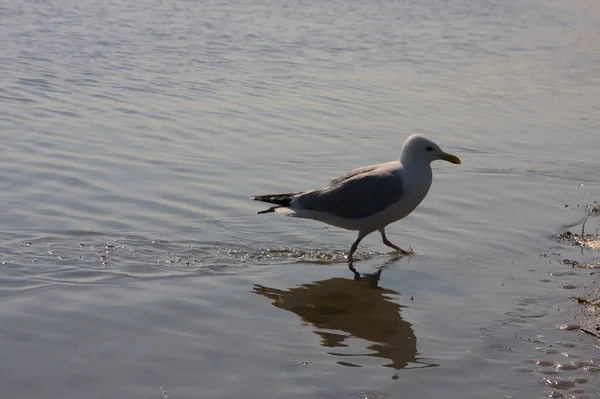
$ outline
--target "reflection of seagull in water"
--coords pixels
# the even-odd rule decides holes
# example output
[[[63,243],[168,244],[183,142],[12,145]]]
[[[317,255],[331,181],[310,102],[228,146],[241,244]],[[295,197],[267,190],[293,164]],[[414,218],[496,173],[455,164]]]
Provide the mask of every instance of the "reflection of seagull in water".
[[[390,242],[385,233],[386,226],[407,216],[418,206],[425,197],[432,183],[432,172],[430,163],[435,160],[443,160],[456,164],[462,163],[459,158],[445,152],[434,142],[420,135],[411,135],[405,142],[402,148],[399,160],[380,164],[361,167],[352,170],[332,181],[324,188],[295,193],[259,195],[251,197],[252,199],[277,205],[258,213],[276,212],[288,216],[317,220],[341,228],[358,231],[358,235],[349,252],[348,260],[352,261],[353,255],[362,239],[374,231],[379,231],[384,244],[406,255],[410,253]]]
[[[392,301],[389,296],[398,295],[395,291],[378,287],[381,270],[373,274],[361,275],[351,267],[355,279],[335,278],[315,282],[286,290],[281,290],[255,284],[253,292],[271,299],[274,306],[295,313],[305,322],[313,326],[316,334],[322,337],[321,345],[330,348],[348,347],[342,342],[349,338],[358,338],[366,340],[372,343],[367,347],[374,352],[366,354],[354,354],[332,353],[334,355],[347,357],[358,356],[372,356],[392,360],[385,366],[397,369],[404,369],[411,363],[419,363],[417,357],[416,337],[410,323],[402,319],[400,313],[402,306]],[[347,366],[358,366],[347,362],[338,362]]]

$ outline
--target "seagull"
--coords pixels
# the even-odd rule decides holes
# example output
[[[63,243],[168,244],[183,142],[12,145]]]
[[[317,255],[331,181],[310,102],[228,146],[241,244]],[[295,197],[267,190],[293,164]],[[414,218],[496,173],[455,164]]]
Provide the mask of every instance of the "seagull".
[[[319,189],[283,194],[254,195],[250,199],[276,205],[256,214],[264,214],[273,212],[287,216],[314,220],[343,229],[358,231],[358,236],[351,246],[348,256],[348,261],[353,263],[353,256],[361,240],[371,233],[377,231],[381,234],[383,243],[404,255],[412,253],[397,246],[388,240],[385,231],[386,226],[406,217],[423,201],[432,183],[431,161],[442,160],[455,164],[462,164],[457,156],[445,152],[434,142],[419,134],[412,134],[404,143],[398,160],[356,168],[331,181],[328,185]]]

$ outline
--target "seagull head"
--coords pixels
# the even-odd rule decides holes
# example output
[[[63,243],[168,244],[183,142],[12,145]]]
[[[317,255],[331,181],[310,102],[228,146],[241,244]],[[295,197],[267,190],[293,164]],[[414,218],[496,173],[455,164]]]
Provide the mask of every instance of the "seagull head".
[[[415,162],[424,163],[430,163],[436,160],[443,160],[455,164],[461,164],[460,160],[457,156],[444,152],[436,143],[421,135],[417,134],[414,134],[408,137],[403,146],[400,157],[400,162],[404,164]]]

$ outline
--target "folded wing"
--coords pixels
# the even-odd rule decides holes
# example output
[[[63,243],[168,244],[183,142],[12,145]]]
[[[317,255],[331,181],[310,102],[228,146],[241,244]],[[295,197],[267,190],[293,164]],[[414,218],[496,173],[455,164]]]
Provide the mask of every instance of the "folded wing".
[[[380,168],[376,165],[356,169],[333,181],[326,187],[322,189],[309,191],[295,196],[290,205],[292,209],[304,209],[328,213],[341,217],[355,219],[366,217],[382,211],[402,198],[404,191],[402,180],[391,168]]]

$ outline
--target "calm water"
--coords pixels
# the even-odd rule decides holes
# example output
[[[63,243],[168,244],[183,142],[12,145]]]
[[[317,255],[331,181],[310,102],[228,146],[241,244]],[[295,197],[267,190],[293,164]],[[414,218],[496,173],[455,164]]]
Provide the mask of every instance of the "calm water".
[[[7,1],[0,3],[0,345],[0,385],[5,398],[417,398],[540,398],[549,390],[543,378],[559,378],[575,385],[561,393],[598,398],[600,379],[580,367],[566,372],[536,365],[535,360],[600,362],[589,336],[555,330],[566,315],[557,311],[574,291],[560,288],[585,282],[588,272],[568,269],[558,263],[560,257],[599,258],[553,242],[548,237],[582,221],[582,206],[600,198],[600,4],[594,0],[306,1],[122,1]],[[411,258],[393,258],[375,234],[366,239],[358,250],[357,279],[342,259],[356,234],[310,222],[254,213],[263,207],[247,199],[250,195],[317,187],[351,167],[397,159],[402,142],[412,132],[424,133],[463,159],[463,166],[435,163],[435,181],[429,196],[413,215],[387,229],[391,241],[417,251]]]

